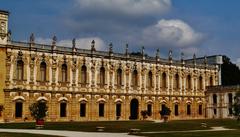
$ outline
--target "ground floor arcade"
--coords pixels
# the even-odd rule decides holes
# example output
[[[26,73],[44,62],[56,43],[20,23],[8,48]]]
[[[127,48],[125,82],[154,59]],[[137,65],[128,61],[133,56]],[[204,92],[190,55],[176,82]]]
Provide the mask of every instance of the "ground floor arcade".
[[[76,121],[99,120],[126,120],[133,119],[131,120],[141,119],[142,117],[140,112],[143,110],[147,110],[150,114],[149,119],[156,120],[160,119],[159,111],[165,106],[169,107],[172,112],[170,118],[171,119],[189,119],[206,118],[205,103],[206,105],[204,97],[178,96],[153,95],[145,94],[140,95],[136,94],[124,94],[102,93],[86,93],[82,92],[76,93],[66,92],[64,93],[58,92],[30,91],[15,91],[11,90],[9,91],[5,91],[5,101],[3,115],[3,119],[7,121],[17,121],[32,120],[29,109],[29,105],[37,101],[40,101],[47,104],[48,110],[46,120],[51,121]]]

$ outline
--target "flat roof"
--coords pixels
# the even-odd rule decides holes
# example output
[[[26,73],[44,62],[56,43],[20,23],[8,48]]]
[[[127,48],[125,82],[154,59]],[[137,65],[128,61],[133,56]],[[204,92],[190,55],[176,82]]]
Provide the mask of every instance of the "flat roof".
[[[0,8],[0,13],[2,14],[9,15],[9,12],[5,10],[1,10]]]

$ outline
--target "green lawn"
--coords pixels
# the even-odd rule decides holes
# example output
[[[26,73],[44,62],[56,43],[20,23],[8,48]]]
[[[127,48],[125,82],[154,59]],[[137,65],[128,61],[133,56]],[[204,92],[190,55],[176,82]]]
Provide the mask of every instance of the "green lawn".
[[[39,135],[35,134],[21,133],[10,133],[0,132],[0,137],[59,137],[57,136],[51,136],[49,135],[50,136],[46,135]]]
[[[209,132],[203,132],[187,133],[162,133],[160,134],[161,133],[155,134],[140,134],[141,136],[148,137],[239,137],[240,135],[240,131],[236,130],[232,131],[225,131]]]
[[[180,137],[184,136],[188,137],[192,136],[195,137],[202,136],[213,137],[217,135],[219,137],[226,134],[226,136],[234,137],[236,135],[240,135],[240,131],[238,131],[240,128],[240,121],[239,124],[236,120],[224,119],[212,119],[210,120],[191,120],[171,121],[167,123],[155,123],[151,121],[110,121],[80,122],[46,122],[45,124],[45,128],[43,129],[52,130],[64,130],[79,131],[96,132],[96,127],[99,126],[104,126],[105,128],[105,132],[127,132],[132,128],[137,128],[141,130],[141,132],[164,131],[174,131],[193,130],[197,130],[210,129],[210,127],[217,126],[222,126],[228,128],[239,129],[235,131],[225,131],[219,136],[220,132],[209,132],[187,133],[179,133],[157,134],[142,134],[140,135],[148,136],[152,137],[161,135],[161,137],[168,136],[173,137],[177,136]],[[35,127],[35,123],[31,123],[27,122],[25,123],[2,123],[0,124],[0,128],[25,129],[34,129]],[[200,126],[202,122],[203,122],[207,123],[208,127],[205,128]]]

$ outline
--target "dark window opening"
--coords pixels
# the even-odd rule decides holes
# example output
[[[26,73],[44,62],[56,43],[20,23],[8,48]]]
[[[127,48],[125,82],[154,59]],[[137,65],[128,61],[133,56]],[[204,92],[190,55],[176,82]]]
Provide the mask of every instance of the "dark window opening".
[[[202,115],[202,105],[199,105],[198,114],[201,115]]]
[[[23,103],[21,102],[16,102],[15,107],[15,117],[17,118],[21,118],[22,116],[22,115],[23,109],[22,111],[23,107]]]
[[[60,103],[60,117],[66,117],[66,110],[67,104],[65,102],[61,102],[63,103]]]
[[[179,108],[177,104],[176,104],[174,108],[175,116],[178,116],[179,114]]]
[[[121,104],[116,104],[116,116],[119,117],[121,116]]]
[[[152,114],[152,104],[148,104],[147,107],[147,111],[149,116],[153,115]]]
[[[233,99],[232,93],[229,93],[228,96],[229,103],[231,106]]]
[[[213,104],[217,104],[217,95],[215,93],[213,96]]]
[[[85,117],[86,115],[86,103],[81,103],[80,106],[80,117]]]
[[[191,115],[191,105],[188,104],[187,107],[187,115]]]
[[[214,115],[217,115],[217,109],[214,109]]]
[[[105,104],[101,103],[99,105],[99,117],[104,117],[104,105]]]

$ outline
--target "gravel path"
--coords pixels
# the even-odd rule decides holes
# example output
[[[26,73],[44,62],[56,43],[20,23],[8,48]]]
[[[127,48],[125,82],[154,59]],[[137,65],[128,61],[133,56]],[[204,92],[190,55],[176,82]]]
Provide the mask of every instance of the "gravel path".
[[[8,132],[17,133],[15,132],[20,133],[29,133],[34,134],[51,135],[59,136],[70,137],[135,137],[137,136],[129,135],[126,133],[107,133],[101,132],[103,133],[95,132],[84,132],[72,131],[68,131],[52,130],[34,130],[18,129],[0,129],[0,132]]]
[[[21,133],[29,133],[34,134],[51,135],[59,136],[70,137],[135,137],[137,136],[129,135],[126,133],[108,133],[100,132],[102,133],[96,132],[87,132],[69,131],[51,130],[36,130],[18,129],[0,129],[0,132],[4,132]],[[218,131],[222,131],[233,130],[237,130],[235,129],[230,129],[222,127],[212,127],[212,129],[202,130],[196,130],[178,131],[166,131],[148,132],[142,132],[140,133],[145,133],[149,134],[154,133],[178,133],[185,132],[183,133],[190,132],[201,132]]]

